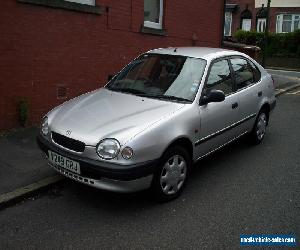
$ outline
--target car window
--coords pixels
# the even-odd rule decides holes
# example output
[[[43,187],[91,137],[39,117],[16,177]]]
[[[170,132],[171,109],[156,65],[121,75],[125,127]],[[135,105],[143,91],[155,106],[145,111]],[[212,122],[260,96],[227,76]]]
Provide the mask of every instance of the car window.
[[[261,73],[260,71],[254,63],[250,60],[247,61],[249,62],[251,69],[252,67],[252,69],[254,76],[254,81],[257,82],[259,81],[261,77]]]
[[[236,84],[237,89],[240,89],[252,84],[255,82],[254,75],[252,69],[248,63],[246,59],[240,58],[234,58],[230,59],[234,73],[234,76]]]
[[[206,85],[206,89],[214,89],[223,91],[225,95],[227,95],[231,93],[233,89],[233,85],[232,81],[231,74],[228,62],[226,59],[215,62],[211,67],[211,68]]]
[[[181,100],[192,102],[196,96],[202,77],[206,65],[206,61],[202,59],[180,56],[157,54],[144,54],[129,64],[114,78],[110,81],[106,87],[111,90],[116,91],[134,94],[151,98],[156,98],[175,101]]]

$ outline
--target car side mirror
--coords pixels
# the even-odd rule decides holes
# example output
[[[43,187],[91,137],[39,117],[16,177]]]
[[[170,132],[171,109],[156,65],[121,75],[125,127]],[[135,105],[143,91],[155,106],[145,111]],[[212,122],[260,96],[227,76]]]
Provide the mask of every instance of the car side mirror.
[[[200,105],[205,105],[211,102],[221,102],[225,100],[225,95],[223,91],[219,90],[218,90],[213,89],[209,91],[209,92],[202,96],[202,97],[200,101]]]

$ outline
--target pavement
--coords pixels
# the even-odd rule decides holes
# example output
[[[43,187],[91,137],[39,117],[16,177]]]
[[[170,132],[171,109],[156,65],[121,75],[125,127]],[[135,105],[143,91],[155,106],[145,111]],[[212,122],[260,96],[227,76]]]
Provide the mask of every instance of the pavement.
[[[36,143],[36,136],[39,132],[37,128],[28,128],[5,134],[0,136],[0,148],[1,152],[0,163],[0,209],[16,203],[35,192],[64,180],[64,177],[58,174],[47,165],[47,162],[41,153]],[[276,70],[270,70],[269,71],[273,76],[275,82],[276,92],[279,95],[296,87],[300,87],[300,72]]]

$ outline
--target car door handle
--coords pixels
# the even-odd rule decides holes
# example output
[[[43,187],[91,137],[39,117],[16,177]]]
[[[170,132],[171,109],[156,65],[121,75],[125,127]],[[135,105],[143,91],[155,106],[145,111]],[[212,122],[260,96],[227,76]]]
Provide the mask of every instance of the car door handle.
[[[261,97],[262,95],[262,91],[259,91],[258,93],[258,97]]]
[[[233,103],[232,105],[232,109],[236,109],[238,107],[238,103]]]

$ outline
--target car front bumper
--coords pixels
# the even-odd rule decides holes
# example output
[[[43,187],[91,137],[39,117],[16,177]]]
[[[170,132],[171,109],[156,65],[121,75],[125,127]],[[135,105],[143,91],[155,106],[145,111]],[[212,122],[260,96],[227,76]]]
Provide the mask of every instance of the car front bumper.
[[[117,192],[133,192],[149,188],[151,184],[154,172],[158,163],[158,160],[149,161],[131,165],[120,165],[84,158],[57,147],[42,136],[40,135],[36,137],[39,148],[44,152],[46,157],[48,157],[48,150],[49,150],[75,161],[79,162],[81,171],[81,174],[79,175],[49,162],[49,165],[57,171],[65,176],[82,183],[101,189]]]

